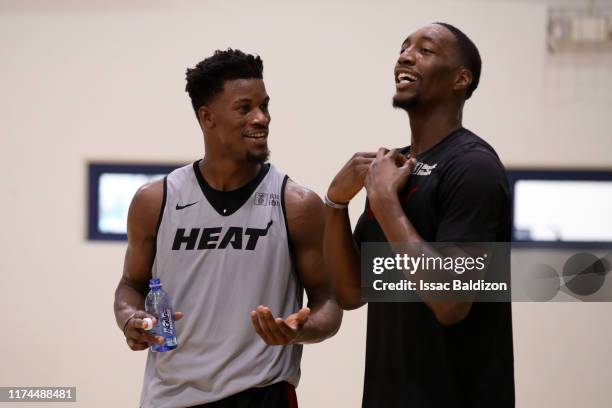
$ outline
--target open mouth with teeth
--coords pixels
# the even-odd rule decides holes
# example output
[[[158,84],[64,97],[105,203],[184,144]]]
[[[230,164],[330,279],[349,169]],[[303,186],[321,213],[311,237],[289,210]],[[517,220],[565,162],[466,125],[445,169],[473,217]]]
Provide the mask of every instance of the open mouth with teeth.
[[[398,84],[404,84],[411,83],[415,82],[418,78],[417,76],[411,73],[406,72],[402,72],[397,75],[396,79]]]
[[[264,139],[267,137],[268,133],[267,131],[263,131],[259,132],[246,134],[243,136],[248,139],[259,140]]]

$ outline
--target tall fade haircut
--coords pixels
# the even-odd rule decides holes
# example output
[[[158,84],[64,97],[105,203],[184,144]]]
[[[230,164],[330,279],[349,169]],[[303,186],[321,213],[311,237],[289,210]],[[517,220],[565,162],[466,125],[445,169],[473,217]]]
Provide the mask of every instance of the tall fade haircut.
[[[463,32],[451,24],[440,22],[436,22],[432,24],[440,25],[448,29],[454,36],[457,42],[460,58],[462,59],[461,63],[472,73],[472,81],[466,92],[466,100],[470,98],[472,94],[479,84],[482,63],[479,51],[471,39]]]
[[[227,50],[216,50],[213,55],[197,63],[195,67],[186,69],[186,91],[190,97],[192,105],[197,117],[198,110],[201,106],[209,104],[215,97],[223,91],[225,81],[240,79],[263,79],[263,62],[260,57],[245,53],[237,49],[228,48]]]

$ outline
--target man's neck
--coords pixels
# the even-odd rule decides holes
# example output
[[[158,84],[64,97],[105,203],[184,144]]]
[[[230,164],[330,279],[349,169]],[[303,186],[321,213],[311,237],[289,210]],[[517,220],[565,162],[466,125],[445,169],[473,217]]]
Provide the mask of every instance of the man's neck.
[[[462,127],[462,106],[458,110],[456,106],[444,105],[440,104],[433,108],[429,109],[414,109],[408,111],[411,130],[411,156],[416,156],[425,152],[441,141],[455,130]]]
[[[226,159],[215,159],[205,156],[200,162],[198,167],[201,174],[209,185],[214,189],[220,191],[229,191],[237,189],[247,184],[256,177],[261,168],[261,163],[250,161],[237,162]]]

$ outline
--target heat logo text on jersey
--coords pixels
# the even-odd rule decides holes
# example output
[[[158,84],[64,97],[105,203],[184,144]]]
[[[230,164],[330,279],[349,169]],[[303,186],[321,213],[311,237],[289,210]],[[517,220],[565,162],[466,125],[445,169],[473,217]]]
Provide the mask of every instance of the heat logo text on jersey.
[[[230,226],[224,232],[222,227],[204,228],[192,228],[188,234],[186,228],[178,228],[175,235],[172,250],[184,250],[224,249],[230,246],[235,249],[239,249],[254,250],[260,237],[267,235],[269,229],[273,222],[271,219],[265,228],[247,228]],[[248,237],[245,247],[243,244],[245,234]],[[221,238],[222,232],[224,236]]]

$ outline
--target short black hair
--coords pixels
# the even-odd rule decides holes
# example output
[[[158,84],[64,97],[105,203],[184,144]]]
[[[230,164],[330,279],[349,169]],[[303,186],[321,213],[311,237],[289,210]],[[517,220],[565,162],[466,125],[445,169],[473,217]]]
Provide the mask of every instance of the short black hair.
[[[263,62],[260,57],[245,53],[237,49],[228,48],[227,50],[216,50],[213,55],[201,61],[193,68],[188,68],[186,72],[186,80],[187,82],[185,90],[189,94],[193,108],[196,113],[200,107],[211,102],[215,96],[222,92],[225,81],[239,79],[263,79]]]
[[[466,99],[469,99],[474,91],[478,86],[481,73],[481,66],[482,64],[479,52],[476,46],[468,36],[460,30],[451,24],[440,22],[435,22],[434,24],[440,25],[448,29],[453,34],[457,41],[459,53],[463,63],[467,69],[471,71],[472,75],[472,82],[466,91]]]

